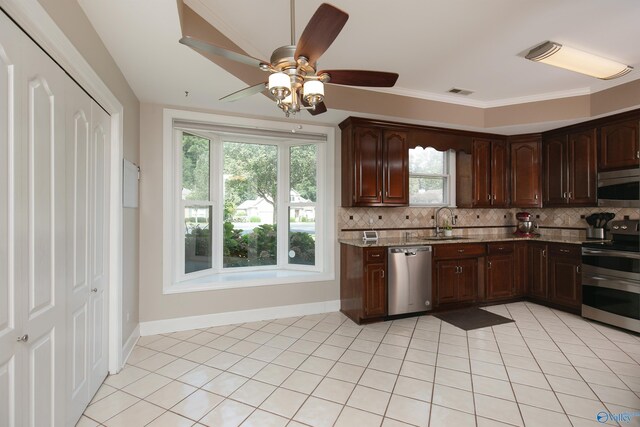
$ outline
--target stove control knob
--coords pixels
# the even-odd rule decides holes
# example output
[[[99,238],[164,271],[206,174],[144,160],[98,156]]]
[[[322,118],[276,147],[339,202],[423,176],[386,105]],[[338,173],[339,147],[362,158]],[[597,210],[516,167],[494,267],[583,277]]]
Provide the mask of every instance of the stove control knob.
[[[616,225],[612,227],[613,229],[618,230],[620,227]]]
[[[626,225],[622,225],[621,228],[621,229],[626,230],[628,227]]]

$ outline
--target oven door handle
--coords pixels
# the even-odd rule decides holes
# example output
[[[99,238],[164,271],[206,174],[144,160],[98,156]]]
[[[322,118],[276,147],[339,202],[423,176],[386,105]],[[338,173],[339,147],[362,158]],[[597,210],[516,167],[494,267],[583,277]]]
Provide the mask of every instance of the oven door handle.
[[[595,276],[592,276],[585,278],[584,277],[582,285],[593,286],[601,288],[614,289],[634,293],[640,293],[640,282],[635,282],[617,278],[610,278]],[[591,280],[595,281],[594,283],[590,283]]]
[[[612,250],[595,250],[586,248],[582,248],[582,255],[585,255],[589,256],[594,255],[608,257],[618,257],[634,259],[640,259],[640,254],[633,252],[628,252]]]

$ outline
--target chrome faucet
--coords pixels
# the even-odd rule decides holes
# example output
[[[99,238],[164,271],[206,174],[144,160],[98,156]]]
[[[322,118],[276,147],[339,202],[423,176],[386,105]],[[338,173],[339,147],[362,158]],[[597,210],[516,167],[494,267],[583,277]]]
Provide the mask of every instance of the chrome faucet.
[[[451,225],[455,225],[456,224],[456,220],[454,215],[452,211],[449,207],[445,206],[443,206],[436,210],[435,217],[435,222],[436,224],[435,229],[436,237],[439,236],[440,232],[439,219],[438,221],[440,211],[443,209],[448,209],[450,213],[451,221]]]

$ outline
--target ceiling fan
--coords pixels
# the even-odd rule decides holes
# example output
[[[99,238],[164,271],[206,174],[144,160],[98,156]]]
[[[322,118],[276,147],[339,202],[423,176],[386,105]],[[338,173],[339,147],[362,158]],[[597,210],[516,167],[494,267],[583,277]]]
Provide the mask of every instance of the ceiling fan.
[[[267,82],[262,82],[230,94],[220,100],[233,101],[268,90],[267,94],[276,101],[277,106],[282,109],[287,117],[303,109],[308,110],[313,116],[327,111],[324,101],[324,83],[340,85],[372,87],[393,87],[398,79],[398,73],[363,70],[317,70],[317,61],[333,42],[341,31],[349,17],[347,13],[327,3],[321,4],[308,23],[296,46],[295,41],[295,0],[290,0],[291,16],[291,45],[279,47],[272,54],[269,62],[264,61],[219,47],[210,43],[188,36],[181,38],[179,42],[196,50],[213,54],[258,68],[270,74]]]

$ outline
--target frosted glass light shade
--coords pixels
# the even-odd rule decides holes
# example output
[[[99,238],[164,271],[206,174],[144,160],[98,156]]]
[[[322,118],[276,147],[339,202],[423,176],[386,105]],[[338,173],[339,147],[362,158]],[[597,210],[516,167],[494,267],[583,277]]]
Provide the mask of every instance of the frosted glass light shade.
[[[324,86],[322,82],[317,80],[309,80],[304,83],[303,88],[303,92],[305,96],[319,95],[324,96]]]
[[[606,80],[617,78],[629,73],[633,68],[624,64],[604,58],[573,48],[556,43],[548,41],[531,50],[526,56],[527,59],[538,62],[542,62],[551,65]]]
[[[269,76],[268,85],[269,90],[276,89],[282,89],[287,88],[290,92],[290,79],[288,75],[279,71],[278,73],[274,73]]]

